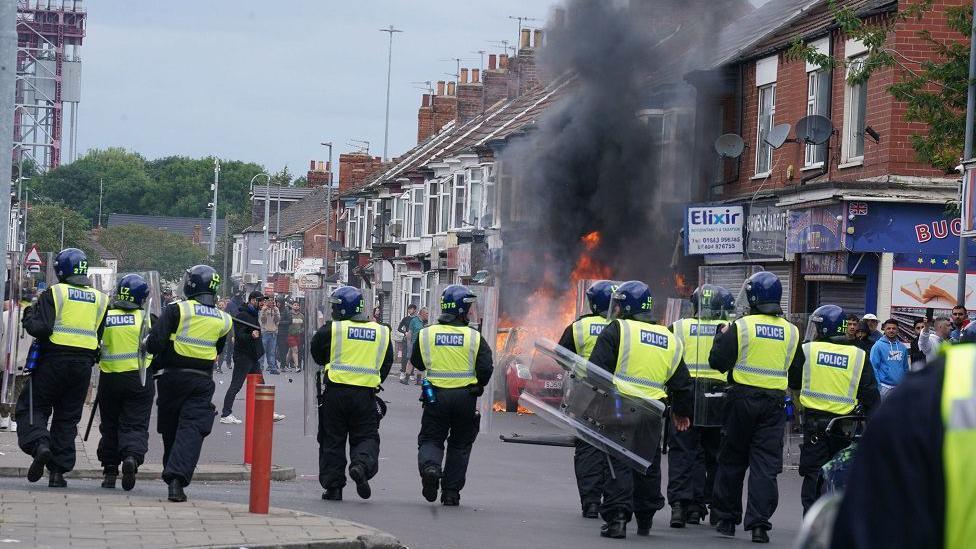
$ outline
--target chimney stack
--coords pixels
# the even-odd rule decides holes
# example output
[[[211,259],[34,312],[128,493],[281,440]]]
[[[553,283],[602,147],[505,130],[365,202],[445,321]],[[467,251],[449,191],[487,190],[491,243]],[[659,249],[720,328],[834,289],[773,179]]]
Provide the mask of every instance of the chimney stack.
[[[538,49],[542,47],[543,45],[544,33],[543,29],[536,29],[534,32],[534,48]]]
[[[315,171],[316,169],[316,162],[315,160],[311,160],[310,162],[310,166],[309,171]]]
[[[468,69],[466,68],[461,68],[460,70],[459,79],[459,83],[462,84],[467,84],[468,82]]]
[[[480,69],[471,69],[471,83],[480,83]]]
[[[496,68],[496,62],[497,58],[496,54],[489,54],[488,63],[488,69],[491,70],[495,70]]]
[[[521,29],[520,42],[520,49],[527,49],[531,47],[530,41],[531,39],[531,30],[527,28]]]
[[[436,90],[436,94],[439,96],[443,96],[445,93],[445,82],[443,81],[438,81],[437,84]]]
[[[431,95],[429,94],[423,94],[422,99],[422,107],[430,108],[431,104]]]
[[[456,83],[454,82],[448,82],[447,85],[447,95],[450,96],[455,96],[456,94]]]
[[[507,54],[501,54],[499,57],[499,61],[498,68],[504,70],[508,68],[508,60],[509,58]]]

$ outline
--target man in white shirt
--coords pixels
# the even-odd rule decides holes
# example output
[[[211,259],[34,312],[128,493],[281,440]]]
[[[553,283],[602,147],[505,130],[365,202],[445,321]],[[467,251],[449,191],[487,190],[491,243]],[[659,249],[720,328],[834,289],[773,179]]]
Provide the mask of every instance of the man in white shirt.
[[[949,338],[952,326],[950,319],[944,316],[935,318],[931,325],[927,322],[919,337],[918,344],[919,348],[926,357],[926,363],[934,361],[938,355],[939,349],[944,342],[949,341]],[[912,371],[921,369],[924,365],[917,366],[912,364]]]

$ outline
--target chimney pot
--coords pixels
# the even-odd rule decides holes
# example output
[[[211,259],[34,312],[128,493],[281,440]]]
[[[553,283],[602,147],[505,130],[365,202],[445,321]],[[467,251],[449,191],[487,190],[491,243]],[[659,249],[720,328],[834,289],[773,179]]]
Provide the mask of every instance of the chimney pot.
[[[422,101],[422,107],[428,108],[431,104],[431,98],[430,94],[423,94]]]
[[[496,54],[489,54],[488,63],[488,70],[492,70],[496,69],[496,61],[497,57]]]
[[[500,54],[499,59],[498,68],[504,70],[508,68],[508,55],[506,54]]]
[[[461,68],[460,70],[459,79],[459,83],[462,84],[467,84],[468,82],[468,69],[466,68]]]
[[[541,48],[543,45],[544,32],[543,29],[536,29],[534,32],[534,48]]]
[[[480,69],[472,69],[471,72],[471,83],[479,83],[480,81]]]
[[[316,162],[315,160],[311,160],[310,162],[310,166],[309,170],[311,171],[315,171],[316,167]]]
[[[436,87],[437,92],[436,95],[441,96],[443,96],[445,92],[445,82],[443,81],[438,81],[437,84],[437,89]]]
[[[526,49],[531,47],[530,41],[531,39],[531,30],[527,28],[521,29],[520,44],[520,49]]]
[[[455,82],[448,82],[447,85],[447,95],[450,96],[454,96],[456,92],[456,86]]]

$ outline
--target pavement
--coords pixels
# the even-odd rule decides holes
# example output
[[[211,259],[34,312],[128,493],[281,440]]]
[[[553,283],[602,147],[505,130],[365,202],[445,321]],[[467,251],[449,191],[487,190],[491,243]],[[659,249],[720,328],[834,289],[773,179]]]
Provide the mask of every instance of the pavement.
[[[723,538],[708,526],[668,529],[668,509],[656,514],[650,538],[636,537],[632,523],[627,540],[607,540],[598,536],[600,521],[581,518],[573,471],[572,449],[502,443],[499,434],[551,434],[555,432],[536,416],[493,413],[492,432],[481,432],[475,445],[460,507],[449,508],[427,502],[421,497],[416,455],[420,416],[419,387],[400,385],[392,375],[381,394],[390,409],[381,426],[380,473],[371,482],[374,496],[366,501],[359,499],[351,485],[344,491],[345,502],[322,501],[318,478],[318,447],[314,436],[303,436],[302,375],[265,376],[277,389],[277,410],[289,418],[275,425],[274,463],[295,470],[296,480],[272,483],[271,505],[304,513],[367,524],[396,536],[407,548],[446,549],[516,547],[582,549],[652,543],[659,547],[725,548],[750,543],[748,535],[740,530],[735,539]],[[791,547],[801,523],[800,480],[795,470],[786,469],[779,478],[780,500],[776,514],[772,518],[771,547]],[[205,441],[200,463],[221,466],[241,463],[243,426],[215,423],[213,432]],[[248,483],[201,481],[196,480],[186,489],[191,502],[211,501],[242,505],[248,501]],[[67,490],[53,490],[20,479],[0,479],[0,492],[17,491],[72,493],[84,497],[123,497],[123,491],[107,496],[95,480],[71,480]],[[165,485],[154,478],[148,482],[139,481],[128,497],[157,499],[165,496]],[[161,444],[153,426],[147,463],[160,461]],[[230,381],[230,373],[219,374],[215,402],[219,404]],[[242,416],[243,402],[238,401],[234,412]],[[0,456],[0,467],[4,464],[8,456]],[[7,536],[0,527],[0,541]]]

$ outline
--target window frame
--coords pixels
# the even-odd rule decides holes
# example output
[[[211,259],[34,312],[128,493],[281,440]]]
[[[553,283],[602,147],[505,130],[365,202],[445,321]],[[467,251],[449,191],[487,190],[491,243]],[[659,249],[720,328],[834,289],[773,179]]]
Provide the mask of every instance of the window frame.
[[[416,275],[412,274],[403,276],[401,287],[401,310],[405,312],[410,304],[416,304],[419,309],[423,304],[423,276],[418,274]],[[413,286],[414,280],[418,282],[419,286],[416,293],[413,292]],[[411,298],[416,295],[416,302]]]
[[[754,168],[754,177],[763,177],[769,175],[773,169],[773,148],[763,140],[775,124],[776,98],[776,82],[757,87],[757,117],[756,148]],[[768,113],[763,111],[763,99],[767,92],[770,96]],[[764,135],[763,127],[764,120],[767,124]],[[764,169],[759,168],[764,164]]]
[[[453,230],[463,230],[467,221],[466,214],[468,210],[468,179],[465,172],[454,173],[452,178],[450,206],[450,217],[449,228]]]
[[[407,229],[407,238],[413,239],[417,239],[423,236],[424,232],[424,219],[426,206],[425,199],[425,186],[413,186],[409,191],[411,196],[408,200],[409,208],[408,213],[409,217],[409,221]]]
[[[824,114],[822,111],[829,102],[828,98],[822,96],[822,91],[826,88],[821,79],[829,78],[829,72],[818,68],[807,72],[807,116]],[[803,169],[815,169],[823,167],[826,156],[826,144],[818,145],[806,144],[804,148],[804,160]]]
[[[847,80],[851,72],[857,70],[866,58],[866,54],[849,57],[847,69],[845,73],[845,90],[844,119],[842,133],[841,161],[843,165],[858,165],[864,162],[865,144],[864,127],[857,131],[855,119],[859,118],[865,128],[866,120],[868,80],[853,85]]]

